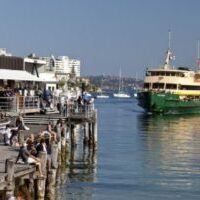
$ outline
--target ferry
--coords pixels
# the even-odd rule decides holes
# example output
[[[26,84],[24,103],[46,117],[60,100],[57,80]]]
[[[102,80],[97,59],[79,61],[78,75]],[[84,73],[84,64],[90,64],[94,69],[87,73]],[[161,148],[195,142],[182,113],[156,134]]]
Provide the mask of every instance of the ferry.
[[[185,67],[180,67],[176,69],[173,67],[171,67],[171,61],[173,60],[173,56],[169,48],[166,53],[166,58],[163,66],[155,69],[146,69],[146,72],[144,80],[144,85],[141,91],[138,92],[138,105],[142,107],[146,112],[154,113],[173,114],[179,114],[200,113],[200,62],[198,62],[199,66],[199,70],[195,71]]]

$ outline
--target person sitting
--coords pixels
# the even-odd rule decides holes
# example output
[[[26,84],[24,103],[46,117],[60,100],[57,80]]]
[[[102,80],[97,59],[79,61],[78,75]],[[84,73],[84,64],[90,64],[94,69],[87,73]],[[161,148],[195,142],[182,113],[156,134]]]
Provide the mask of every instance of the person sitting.
[[[36,156],[37,155],[37,151],[35,147],[34,135],[32,134],[31,133],[27,139],[26,138],[27,149],[31,155]]]
[[[46,130],[52,135],[50,136],[54,136],[56,139],[56,131],[55,133],[52,129],[52,123],[50,121],[47,126],[47,129]]]
[[[26,143],[22,143],[24,144],[21,144],[19,151],[19,153],[15,163],[17,164],[20,158],[21,159],[22,159],[23,162],[27,164],[35,164],[38,168],[39,172],[39,176],[42,177],[44,177],[42,173],[41,165],[40,160],[41,159],[34,157],[36,156],[31,155],[26,148]]]

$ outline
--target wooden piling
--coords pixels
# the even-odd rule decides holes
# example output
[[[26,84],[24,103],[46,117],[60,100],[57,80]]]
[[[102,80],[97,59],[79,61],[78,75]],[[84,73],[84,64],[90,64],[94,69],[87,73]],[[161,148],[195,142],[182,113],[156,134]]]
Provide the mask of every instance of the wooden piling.
[[[20,130],[18,134],[18,140],[19,144],[23,144],[25,140],[24,131],[22,130]]]
[[[55,189],[56,183],[56,169],[51,169],[48,173],[47,177],[46,186],[46,192],[45,199],[50,200],[54,200],[55,198],[55,191],[56,187]]]
[[[62,161],[61,156],[61,128],[57,123],[56,127],[56,131],[58,140],[58,165],[61,166],[61,161],[62,163],[61,159]]]
[[[97,119],[97,110],[95,110],[95,119],[93,123],[93,138],[92,136],[93,142],[92,140],[93,146],[93,150],[96,150],[97,148],[98,134],[97,126],[98,128]]]
[[[76,146],[76,136],[75,125],[73,124],[71,124],[71,132],[70,130],[71,134],[71,146]]]
[[[47,164],[47,152],[40,151],[38,155],[38,157],[40,160],[42,173],[45,177],[47,174],[46,166]]]
[[[58,165],[58,145],[56,144],[52,144],[51,147],[51,168],[56,169],[57,169]]]
[[[6,189],[6,196],[14,196],[14,186],[15,188],[14,181],[14,173],[15,161],[11,159],[7,159],[6,161],[5,170],[6,174],[7,172],[6,179],[7,184]]]
[[[93,148],[93,134],[92,127],[92,123],[90,123],[92,122],[88,123],[89,127],[89,133],[88,131],[89,135],[89,147],[90,149]]]
[[[27,183],[27,186],[30,193],[32,197],[35,196],[34,187],[34,177],[32,172],[29,176],[29,179],[26,179]]]
[[[66,133],[67,129],[65,125],[63,128],[63,133],[61,135],[61,156],[62,162],[65,162],[66,160],[66,155],[67,151],[66,146]]]
[[[89,126],[87,121],[84,125],[84,142],[83,140],[84,146],[87,145],[88,145],[89,141],[89,129],[88,125]]]
[[[36,198],[39,199],[44,199],[45,197],[45,185],[46,179],[45,179],[47,172],[46,174],[46,169],[47,153],[45,152],[41,152],[43,151],[39,152],[39,156],[38,156],[40,159],[42,172],[44,176],[44,178],[42,178],[38,177],[36,180]]]

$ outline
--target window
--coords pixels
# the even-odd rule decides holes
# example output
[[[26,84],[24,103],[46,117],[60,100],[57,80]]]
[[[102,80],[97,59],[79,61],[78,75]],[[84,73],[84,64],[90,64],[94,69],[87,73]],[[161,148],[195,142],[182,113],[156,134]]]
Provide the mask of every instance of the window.
[[[175,84],[166,84],[166,89],[177,89],[177,85]]]
[[[200,86],[196,86],[186,85],[181,85],[180,88],[182,90],[200,90]]]
[[[164,87],[164,83],[153,83],[153,89],[163,89]]]
[[[150,83],[144,83],[144,87],[145,89],[149,89],[150,87]]]

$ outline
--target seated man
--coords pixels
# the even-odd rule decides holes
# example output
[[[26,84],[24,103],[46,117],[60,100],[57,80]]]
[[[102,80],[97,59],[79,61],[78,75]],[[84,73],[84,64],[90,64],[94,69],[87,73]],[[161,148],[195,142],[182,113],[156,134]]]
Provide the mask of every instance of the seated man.
[[[35,164],[38,168],[40,177],[43,177],[42,170],[41,171],[41,166],[40,159],[35,157],[29,153],[27,149],[26,148],[26,143],[23,143],[20,147],[19,153],[17,158],[16,163],[17,163],[20,158],[21,158],[24,163],[33,164]]]

